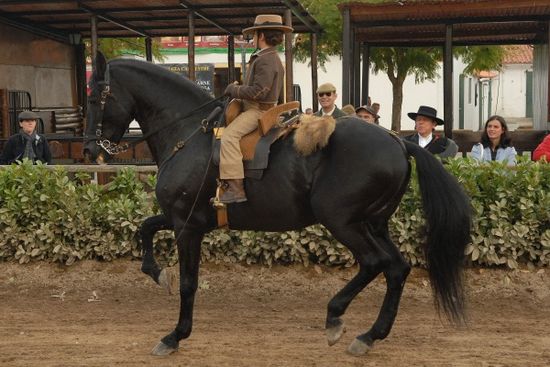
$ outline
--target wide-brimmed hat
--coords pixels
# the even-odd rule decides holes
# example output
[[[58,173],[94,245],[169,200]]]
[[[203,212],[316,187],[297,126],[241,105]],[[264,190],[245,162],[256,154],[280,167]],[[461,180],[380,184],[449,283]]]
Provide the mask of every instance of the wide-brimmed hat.
[[[261,29],[268,30],[278,30],[284,32],[292,32],[293,28],[283,24],[281,15],[265,14],[260,15],[256,16],[253,27],[245,28],[242,32],[244,36],[253,34],[257,30]]]
[[[440,125],[444,124],[444,121],[440,118],[437,117],[437,110],[432,107],[426,106],[420,106],[417,113],[412,112],[408,113],[408,115],[412,120],[416,120],[417,115],[424,116],[430,118],[432,118],[436,123],[436,125]]]
[[[31,111],[21,111],[23,112],[19,113],[18,118],[19,121],[28,120],[37,120],[40,118],[35,112]]]
[[[380,118],[380,117],[371,106],[359,106],[355,111],[356,113],[360,111],[360,110],[364,110],[372,115],[376,118]]]
[[[323,93],[336,92],[336,88],[333,84],[329,83],[324,83],[318,87],[316,93]]]

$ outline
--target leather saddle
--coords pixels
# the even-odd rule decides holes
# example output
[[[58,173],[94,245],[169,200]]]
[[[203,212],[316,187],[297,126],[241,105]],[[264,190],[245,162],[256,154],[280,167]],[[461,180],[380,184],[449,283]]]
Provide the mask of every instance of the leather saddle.
[[[240,141],[240,145],[243,156],[243,163],[245,171],[245,177],[257,179],[261,179],[265,169],[268,165],[270,146],[283,135],[284,117],[280,116],[285,114],[290,116],[291,112],[297,111],[300,106],[299,101],[293,101],[283,104],[274,106],[263,113],[258,121],[258,128],[250,133],[242,137]],[[242,101],[237,99],[233,99],[227,105],[224,112],[225,120],[225,126],[229,125],[242,111]],[[223,128],[219,128],[214,130],[214,152],[213,159],[215,164],[219,166],[220,158],[221,137],[223,133]]]

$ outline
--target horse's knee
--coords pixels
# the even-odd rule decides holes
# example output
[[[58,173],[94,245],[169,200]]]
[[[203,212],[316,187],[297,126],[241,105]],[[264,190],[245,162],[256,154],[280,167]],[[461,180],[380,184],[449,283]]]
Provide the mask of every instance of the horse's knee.
[[[191,280],[181,279],[180,284],[180,295],[183,299],[194,296],[198,287],[198,282],[193,280]]]

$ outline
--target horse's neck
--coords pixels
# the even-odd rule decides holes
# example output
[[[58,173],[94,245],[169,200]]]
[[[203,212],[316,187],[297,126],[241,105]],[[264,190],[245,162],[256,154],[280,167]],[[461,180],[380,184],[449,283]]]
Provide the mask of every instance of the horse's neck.
[[[150,83],[142,75],[143,86],[138,86],[133,92],[136,103],[136,118],[144,134],[151,134],[147,139],[147,143],[158,166],[171,155],[177,143],[185,140],[199,127],[200,119],[192,111],[209,100],[203,97],[195,96],[192,89],[186,89],[178,83],[158,85],[156,81]],[[206,109],[200,112],[205,114]],[[155,80],[154,77],[148,80]]]

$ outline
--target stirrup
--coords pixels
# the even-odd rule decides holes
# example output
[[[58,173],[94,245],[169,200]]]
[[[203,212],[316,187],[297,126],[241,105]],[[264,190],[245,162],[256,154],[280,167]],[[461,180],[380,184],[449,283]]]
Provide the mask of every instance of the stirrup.
[[[222,193],[222,190],[223,186],[227,186],[227,185],[223,180],[219,179],[217,179],[217,184],[216,193],[215,197],[211,198],[210,202],[214,208],[219,209],[225,208],[226,204],[221,202],[220,200],[219,200]]]

